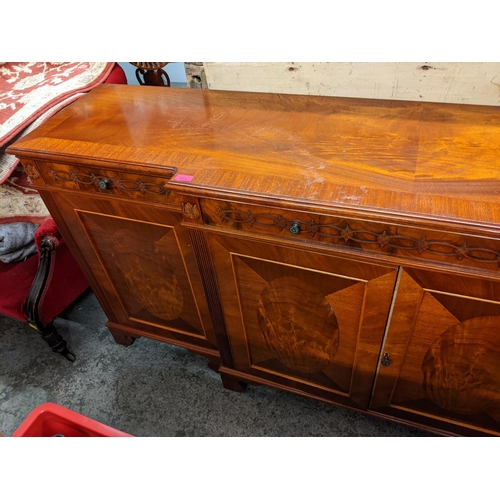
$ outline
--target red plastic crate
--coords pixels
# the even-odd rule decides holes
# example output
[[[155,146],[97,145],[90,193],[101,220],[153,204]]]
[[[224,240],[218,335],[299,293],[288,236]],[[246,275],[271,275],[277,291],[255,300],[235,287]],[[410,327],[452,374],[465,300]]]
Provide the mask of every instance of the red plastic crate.
[[[55,436],[74,437],[132,437],[131,435],[108,426],[53,403],[46,403],[35,408],[21,425],[14,433],[11,437],[51,437]]]

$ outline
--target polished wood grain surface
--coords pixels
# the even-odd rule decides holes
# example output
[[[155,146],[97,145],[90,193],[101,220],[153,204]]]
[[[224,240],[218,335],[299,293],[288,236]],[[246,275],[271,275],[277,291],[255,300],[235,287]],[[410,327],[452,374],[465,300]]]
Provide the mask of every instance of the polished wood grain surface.
[[[241,391],[243,382],[259,383],[447,434],[500,435],[500,203],[500,108],[429,103],[102,85],[9,148],[21,158],[108,316],[110,329],[118,343],[129,344],[139,335],[174,344],[207,357],[211,367],[220,373],[224,387]]]
[[[439,219],[495,227],[500,219],[500,206],[497,202],[500,191],[500,109],[496,107],[270,94],[206,91],[194,89],[168,89],[104,86],[93,91],[58,115],[57,119],[18,142],[10,151],[28,156],[36,150],[38,156],[45,151],[62,158],[104,162],[176,169],[178,174],[194,177],[190,182],[172,180],[170,184],[179,191],[188,192],[193,188],[233,194],[237,198],[254,197],[267,200],[298,201],[304,206],[343,207],[362,212],[377,212],[384,216],[404,217],[408,215],[429,220]]]

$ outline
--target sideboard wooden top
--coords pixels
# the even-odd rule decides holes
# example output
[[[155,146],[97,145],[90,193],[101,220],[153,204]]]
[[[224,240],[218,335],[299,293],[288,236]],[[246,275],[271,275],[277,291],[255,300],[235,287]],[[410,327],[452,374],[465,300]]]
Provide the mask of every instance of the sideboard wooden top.
[[[186,193],[217,192],[238,199],[288,202],[319,209],[339,208],[363,214],[444,221],[496,229],[500,226],[500,107],[364,99],[110,85],[102,85],[83,97],[7,150],[21,157],[91,164],[96,161],[120,168],[176,169],[177,174],[170,183],[175,190]]]

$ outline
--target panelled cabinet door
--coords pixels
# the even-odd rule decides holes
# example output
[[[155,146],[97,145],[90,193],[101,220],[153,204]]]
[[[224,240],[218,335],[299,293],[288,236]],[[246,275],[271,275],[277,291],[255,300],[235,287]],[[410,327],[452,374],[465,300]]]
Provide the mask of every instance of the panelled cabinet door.
[[[213,329],[188,231],[179,224],[181,217],[180,213],[153,206],[105,200],[74,193],[53,192],[44,194],[46,202],[51,207],[51,198],[55,199],[59,215],[57,222],[62,227],[66,226],[65,234],[69,235],[68,241],[76,255],[81,254],[79,261],[88,266],[89,279],[109,318],[113,322],[139,330],[158,340],[179,341],[211,349],[217,349]]]
[[[419,270],[405,269],[401,274],[384,349],[389,362],[379,368],[370,409],[378,412],[440,428],[448,432],[473,435],[485,433],[500,435],[500,320],[500,283]]]
[[[395,268],[372,265],[352,260],[209,233],[208,240],[216,271],[235,370],[251,375],[253,380],[264,379],[267,384],[326,400],[359,408],[367,408],[397,273]]]

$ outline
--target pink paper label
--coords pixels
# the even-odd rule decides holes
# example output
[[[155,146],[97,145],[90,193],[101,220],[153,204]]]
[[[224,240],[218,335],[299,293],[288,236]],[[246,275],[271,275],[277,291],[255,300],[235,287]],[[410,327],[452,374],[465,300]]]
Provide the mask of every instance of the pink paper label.
[[[195,176],[179,174],[172,179],[179,182],[191,182],[194,177]]]

